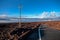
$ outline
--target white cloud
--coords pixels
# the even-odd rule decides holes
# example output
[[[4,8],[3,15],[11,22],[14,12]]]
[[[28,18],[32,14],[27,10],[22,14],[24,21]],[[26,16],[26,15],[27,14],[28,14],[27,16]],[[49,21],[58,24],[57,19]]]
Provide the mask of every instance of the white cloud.
[[[40,16],[39,14],[40,18],[47,18],[47,16],[49,12],[43,12]]]
[[[8,16],[9,15],[3,14],[1,16],[0,14],[0,18],[4,18]]]
[[[59,13],[60,15],[60,12],[50,11],[52,12],[44,12],[46,11],[43,12],[39,14],[37,12],[37,15],[32,15],[22,16],[25,18],[48,18],[52,17],[53,18],[58,16]]]
[[[22,18],[46,18],[47,14],[49,13],[47,12],[43,12],[39,14],[37,12],[37,15],[32,15],[22,16]]]
[[[56,12],[54,11],[52,12],[50,12],[50,17],[56,17]]]

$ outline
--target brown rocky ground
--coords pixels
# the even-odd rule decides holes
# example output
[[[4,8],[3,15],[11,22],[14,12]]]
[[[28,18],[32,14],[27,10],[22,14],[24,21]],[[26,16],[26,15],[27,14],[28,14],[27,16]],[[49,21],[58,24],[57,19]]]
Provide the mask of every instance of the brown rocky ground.
[[[54,29],[60,30],[60,21],[48,21],[46,22],[33,22],[25,23],[21,23],[21,27],[26,28],[30,27],[29,28],[31,27],[34,28],[35,27],[39,24],[42,24]]]
[[[49,21],[45,22],[34,22],[24,23],[18,24],[20,23],[1,23],[0,26],[0,39],[2,40],[3,38],[6,39],[10,39],[8,40],[12,39],[16,40],[14,39],[18,40],[19,39],[20,40],[24,38],[25,36],[25,39],[27,35],[31,35],[28,33],[31,33],[31,31],[37,28],[42,24],[42,25],[46,25],[48,27],[56,30],[60,30],[60,21]],[[20,24],[20,28],[19,26]],[[19,35],[18,36],[18,34],[19,34]],[[5,35],[5,36],[4,37],[4,35]],[[9,36],[6,36],[7,35]],[[11,39],[11,37],[12,37],[12,38]]]

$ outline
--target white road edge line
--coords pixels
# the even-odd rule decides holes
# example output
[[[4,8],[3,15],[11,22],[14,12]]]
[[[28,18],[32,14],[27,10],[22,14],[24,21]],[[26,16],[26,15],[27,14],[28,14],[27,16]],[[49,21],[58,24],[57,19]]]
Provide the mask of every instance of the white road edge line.
[[[41,40],[41,38],[40,27],[38,29],[38,35],[39,33],[38,37],[39,35],[39,40]]]

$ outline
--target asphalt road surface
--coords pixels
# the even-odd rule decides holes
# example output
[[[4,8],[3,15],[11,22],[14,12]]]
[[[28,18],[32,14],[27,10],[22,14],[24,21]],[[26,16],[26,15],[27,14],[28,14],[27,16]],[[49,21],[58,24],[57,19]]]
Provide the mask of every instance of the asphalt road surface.
[[[43,35],[41,39],[42,40],[60,40],[60,31],[55,29],[50,28],[46,28],[46,30],[42,30],[43,34],[41,35]],[[43,31],[44,31],[44,32],[43,33]]]
[[[58,30],[47,27],[48,28],[41,28],[45,30],[40,30],[40,35],[41,33],[40,37],[41,35],[40,39],[41,38],[40,40],[60,40],[60,31]],[[32,33],[31,35],[30,33],[26,40],[39,40],[39,33],[38,29],[35,29]]]

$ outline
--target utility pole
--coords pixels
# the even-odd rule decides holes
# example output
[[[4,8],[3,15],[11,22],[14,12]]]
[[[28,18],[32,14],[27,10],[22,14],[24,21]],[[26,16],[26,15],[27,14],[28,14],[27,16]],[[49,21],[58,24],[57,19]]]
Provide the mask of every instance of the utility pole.
[[[22,6],[21,3],[18,7],[20,10],[19,16],[20,14],[19,19],[19,27],[18,28],[22,27],[21,26],[21,14]]]

